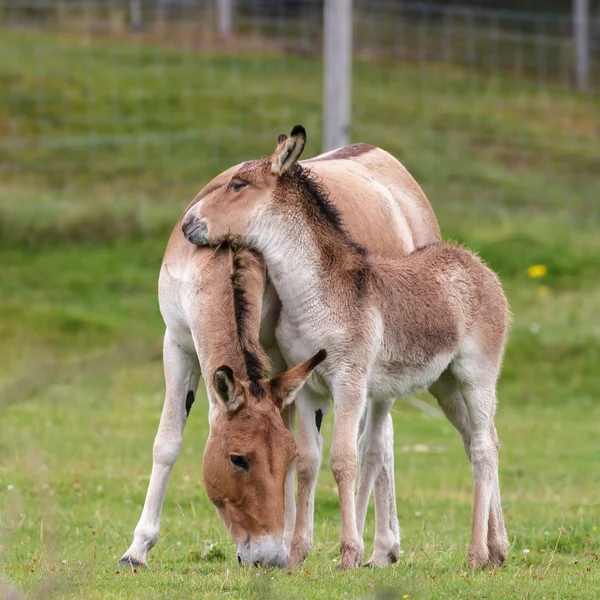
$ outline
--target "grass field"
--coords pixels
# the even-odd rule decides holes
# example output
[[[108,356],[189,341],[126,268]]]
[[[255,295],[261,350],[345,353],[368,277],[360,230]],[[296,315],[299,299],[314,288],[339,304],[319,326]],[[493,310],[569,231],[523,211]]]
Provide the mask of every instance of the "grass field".
[[[315,549],[302,571],[239,570],[233,547],[201,485],[201,457],[207,433],[207,405],[204,396],[195,404],[165,503],[160,542],[151,554],[149,572],[118,571],[115,564],[128,545],[141,510],[151,465],[151,449],[162,403],[161,322],[156,299],[157,274],[168,233],[192,195],[215,174],[235,162],[270,153],[277,133],[303,121],[309,132],[308,155],[320,149],[320,63],[314,59],[271,55],[225,56],[29,32],[2,32],[0,39],[0,160],[3,182],[0,195],[0,569],[3,578],[32,597],[89,598],[540,598],[593,598],[600,587],[599,549],[600,363],[599,109],[595,98],[497,75],[488,79],[457,68],[356,64],[353,139],[379,144],[399,157],[416,176],[431,200],[446,238],[458,239],[479,252],[502,277],[515,316],[499,393],[498,428],[501,441],[501,483],[511,549],[507,566],[496,572],[471,572],[465,567],[471,515],[471,476],[459,436],[450,425],[400,400],[395,405],[397,498],[404,552],[398,565],[382,571],[337,572],[339,516],[336,488],[325,458],[317,492]],[[548,273],[538,280],[527,276],[529,265],[544,264]],[[367,553],[375,527],[370,511],[367,530]],[[329,443],[332,419],[325,420],[324,435]]]

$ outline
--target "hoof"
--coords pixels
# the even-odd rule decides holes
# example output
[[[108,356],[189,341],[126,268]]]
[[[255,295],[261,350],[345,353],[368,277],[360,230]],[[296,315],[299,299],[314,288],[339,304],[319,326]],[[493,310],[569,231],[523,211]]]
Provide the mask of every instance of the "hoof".
[[[374,552],[372,556],[362,567],[369,568],[383,568],[391,565],[395,563],[399,560],[400,552],[400,548],[397,544],[392,550],[387,553],[383,552]]]
[[[507,550],[506,545],[502,547],[490,548],[488,562],[486,566],[494,569],[499,568],[503,566],[506,560],[507,556]]]
[[[310,553],[311,548],[311,544],[303,540],[292,540],[289,559],[287,564],[287,568],[292,569],[296,569],[302,566],[303,563]]]
[[[471,569],[476,569],[483,568],[488,566],[489,558],[489,553],[487,547],[483,548],[475,549],[470,549],[468,555],[468,567]]]
[[[118,561],[118,568],[142,568],[146,569],[148,568],[146,563],[135,558],[125,555]]]
[[[298,557],[293,556],[295,555],[290,555],[290,557],[287,564],[287,568],[291,570],[299,569],[302,565],[305,559],[306,558]]]
[[[341,544],[340,550],[341,554],[341,558],[339,563],[337,566],[338,569],[353,569],[359,567],[361,563],[363,552],[362,548],[358,544],[345,542]]]

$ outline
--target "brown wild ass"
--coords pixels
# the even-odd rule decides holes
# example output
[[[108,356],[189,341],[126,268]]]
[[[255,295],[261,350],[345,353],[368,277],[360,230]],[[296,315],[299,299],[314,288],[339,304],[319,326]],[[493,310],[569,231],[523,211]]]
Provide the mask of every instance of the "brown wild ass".
[[[179,453],[182,432],[200,375],[195,342],[211,338],[222,317],[212,315],[214,305],[210,291],[217,290],[217,304],[221,306],[218,291],[230,295],[230,266],[224,263],[222,272],[212,268],[205,250],[201,250],[184,239],[180,220],[173,229],[164,257],[159,284],[159,303],[167,327],[164,350],[166,388],[165,403],[155,444],[155,460],[144,509],[131,546],[122,559],[121,564],[145,564],[147,552],[157,542],[161,511],[171,469]],[[402,165],[386,151],[364,144],[355,144],[302,162],[331,187],[330,200],[342,217],[348,231],[358,243],[374,253],[396,255],[408,253],[416,247],[440,239],[440,233],[431,207],[418,185]],[[298,404],[311,412],[299,421],[298,436],[305,451],[298,459],[299,496],[297,501],[302,508],[296,524],[292,467],[288,472],[285,490],[285,523],[284,540],[288,546],[296,525],[307,554],[312,542],[314,486],[321,458],[322,440],[319,431],[323,412],[308,401]],[[396,560],[399,553],[400,536],[395,504],[392,425],[388,416],[385,426],[385,458],[375,482],[375,506],[376,520],[375,549],[370,564],[385,565]],[[279,318],[280,302],[268,278],[262,305],[260,341],[277,370],[282,371],[285,364],[275,340],[275,328]],[[210,199],[230,184],[232,175],[243,166],[236,165],[217,176],[203,188],[188,208],[205,199]],[[281,501],[269,490],[261,490],[260,503],[268,507]],[[282,414],[287,428],[293,428],[293,408],[291,404]],[[279,182],[274,176],[262,190],[266,200]],[[212,401],[209,407],[218,406],[219,399],[212,394],[210,372],[208,390]],[[269,564],[269,556],[254,556],[257,560]],[[305,386],[297,394],[313,395]],[[260,443],[271,444],[273,440],[266,438]]]
[[[219,244],[226,240],[260,251],[282,305],[276,338],[288,362],[299,362],[324,347],[328,355],[307,384],[313,395],[303,394],[295,400],[300,419],[321,406],[330,389],[334,400],[334,430],[331,451],[331,467],[338,486],[342,523],[340,567],[356,567],[362,559],[364,522],[370,493],[385,456],[384,432],[393,398],[428,388],[461,434],[472,467],[474,479],[474,508],[472,537],[468,558],[469,567],[500,566],[506,558],[507,542],[502,513],[498,476],[498,441],[494,424],[496,389],[508,325],[508,307],[497,276],[467,250],[438,242],[420,248],[405,257],[388,258],[369,252],[347,231],[344,220],[328,199],[329,186],[308,169],[296,163],[305,145],[305,129],[297,125],[288,139],[283,135],[272,158],[248,163],[232,174],[230,184],[191,208],[182,222],[186,238],[197,244]],[[291,547],[290,566],[299,565],[308,553],[301,528],[304,508],[299,500],[296,529]],[[366,411],[366,423],[357,454],[357,440],[361,418]],[[262,191],[267,185],[272,191],[267,199]],[[355,497],[356,470],[361,474]],[[305,450],[299,438],[299,460]]]
[[[261,259],[249,250],[232,251],[227,247],[215,250],[194,247],[183,240],[186,248],[179,248],[178,261],[171,262],[167,253],[159,282],[161,310],[167,326],[164,342],[164,364],[167,395],[154,447],[152,472],[144,508],[130,548],[120,561],[121,565],[146,565],[146,553],[157,542],[161,512],[170,471],[179,453],[184,426],[193,403],[201,371],[205,374],[210,402],[209,416],[210,432],[204,453],[203,476],[208,495],[238,546],[238,562],[248,565],[285,566],[289,556],[283,540],[284,520],[284,481],[297,452],[293,436],[285,426],[280,411],[293,400],[293,395],[309,376],[312,370],[325,356],[324,351],[293,369],[266,381],[261,380],[268,369],[268,360],[259,343],[262,301],[266,283],[266,273]]]

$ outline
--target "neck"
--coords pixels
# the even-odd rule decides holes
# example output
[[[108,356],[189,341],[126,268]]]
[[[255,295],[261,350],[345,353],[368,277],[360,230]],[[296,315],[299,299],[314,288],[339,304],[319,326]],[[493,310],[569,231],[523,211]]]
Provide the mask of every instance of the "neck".
[[[272,213],[257,220],[255,227],[256,235],[252,236],[251,244],[263,255],[268,271],[286,312],[300,312],[325,299],[328,286],[347,291],[346,297],[355,300],[362,296],[367,285],[369,268],[362,248],[352,243],[339,222],[337,226],[338,231],[318,213],[314,206],[302,205],[302,198],[291,213]]]
[[[265,289],[266,275],[262,260],[255,252],[247,250],[233,251],[233,259],[231,281],[233,297],[234,315],[236,326],[237,340],[245,367],[245,376],[250,382],[250,390],[253,395],[261,398],[264,393],[262,381],[269,369],[269,361],[259,341],[262,306],[262,301]]]
[[[234,251],[226,249],[227,256],[222,258],[225,262],[215,261],[215,275],[218,279],[219,285],[211,287],[215,292],[215,305],[210,321],[205,324],[205,337],[208,343],[209,363],[215,369],[224,364],[231,366],[236,377],[250,382],[251,393],[260,398],[263,394],[262,378],[268,370],[268,360],[259,342],[260,323],[265,280],[264,268],[261,260],[255,253],[248,251]]]

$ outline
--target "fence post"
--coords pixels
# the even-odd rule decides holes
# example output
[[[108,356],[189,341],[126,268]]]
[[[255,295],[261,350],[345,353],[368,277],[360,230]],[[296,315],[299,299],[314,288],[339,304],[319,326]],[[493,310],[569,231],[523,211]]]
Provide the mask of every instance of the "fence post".
[[[129,0],[130,27],[133,31],[137,31],[141,30],[142,26],[142,21],[141,0]]]
[[[323,37],[324,59],[324,131],[323,135],[324,151],[331,150],[347,144],[349,140],[351,113],[352,34],[353,26],[352,0],[325,0],[324,7],[324,28]]]
[[[217,6],[218,28],[220,34],[226,36],[233,34],[233,18],[234,0],[217,0]]]
[[[578,90],[583,91],[589,90],[590,84],[590,19],[589,0],[573,0],[573,24],[575,72],[576,86]]]

